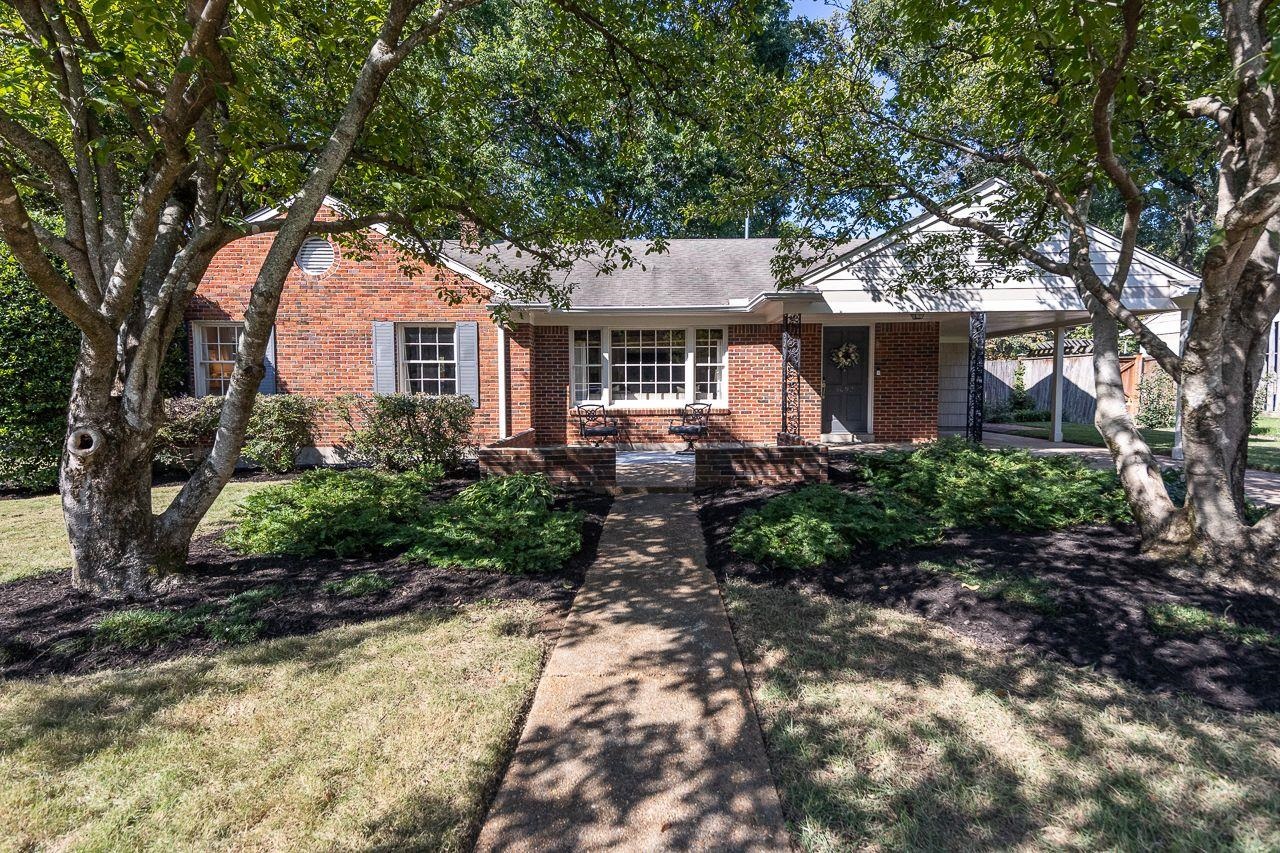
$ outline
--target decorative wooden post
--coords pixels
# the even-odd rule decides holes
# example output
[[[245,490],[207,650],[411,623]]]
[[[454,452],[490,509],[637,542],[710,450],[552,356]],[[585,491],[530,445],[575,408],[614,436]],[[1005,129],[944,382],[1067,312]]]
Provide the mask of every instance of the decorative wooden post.
[[[969,358],[967,416],[967,428],[966,435],[969,441],[976,443],[982,442],[984,421],[986,317],[984,312],[971,312],[969,322]]]
[[[782,318],[782,338],[781,342],[782,358],[781,433],[798,436],[801,432],[800,408],[801,388],[800,360],[801,356],[801,314],[784,314]]]

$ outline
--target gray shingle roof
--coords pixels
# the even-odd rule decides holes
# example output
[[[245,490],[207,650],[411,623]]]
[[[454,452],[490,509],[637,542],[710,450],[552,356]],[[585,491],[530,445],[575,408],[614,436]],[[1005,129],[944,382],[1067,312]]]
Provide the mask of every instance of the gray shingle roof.
[[[777,289],[771,266],[778,240],[770,238],[749,239],[675,239],[668,241],[665,253],[644,254],[650,245],[644,241],[628,242],[638,262],[629,268],[620,268],[607,275],[599,274],[596,266],[589,261],[580,262],[567,272],[557,271],[552,274],[552,282],[565,281],[573,287],[571,303],[574,308],[715,307],[738,304]],[[445,250],[456,260],[473,269],[493,266],[485,252],[497,253],[504,263],[515,269],[528,268],[533,263],[528,256],[518,257],[511,246],[494,246],[478,252],[459,251],[456,245]]]

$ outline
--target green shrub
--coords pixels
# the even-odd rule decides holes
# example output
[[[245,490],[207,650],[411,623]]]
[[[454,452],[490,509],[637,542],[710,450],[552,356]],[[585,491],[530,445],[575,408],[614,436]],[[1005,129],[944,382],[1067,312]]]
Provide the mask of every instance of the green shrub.
[[[1160,369],[1142,376],[1138,386],[1139,404],[1137,419],[1139,426],[1145,428],[1168,428],[1174,425],[1176,410],[1177,388],[1171,377]]]
[[[311,446],[316,417],[321,407],[319,402],[300,395],[288,394],[258,395],[247,429],[243,455],[248,461],[271,473],[284,473],[295,469],[298,455],[304,448]]]
[[[188,397],[178,397],[165,400],[162,407],[162,421],[157,430],[154,443],[155,461],[165,467],[190,471],[212,444],[216,431],[223,399],[220,395],[200,398]]]
[[[864,495],[845,492],[829,484],[806,486],[796,491],[772,499],[759,509],[744,514],[731,533],[730,544],[737,552],[752,559],[787,569],[810,568],[847,557],[855,547],[873,549],[926,542],[936,537],[937,529],[922,514],[890,495]]]
[[[358,598],[383,592],[393,587],[395,582],[377,573],[371,572],[362,572],[343,579],[326,583],[322,588],[325,593],[331,595],[343,598]]]
[[[474,409],[469,397],[391,394],[364,397],[347,394],[336,401],[337,412],[347,425],[348,437],[343,449],[353,460],[391,471],[408,471],[427,465],[440,465],[449,468],[457,465],[468,447]]]
[[[246,461],[273,473],[284,473],[294,469],[299,452],[311,444],[316,415],[321,407],[318,402],[298,395],[258,395],[251,413],[242,454]],[[224,397],[209,396],[201,398],[180,397],[166,400],[163,407],[164,419],[157,433],[155,444],[156,461],[163,466],[191,470],[212,444],[217,430]]]
[[[790,569],[807,568],[846,558],[855,551],[934,542],[945,528],[997,526],[1016,531],[1054,529],[1081,524],[1129,520],[1129,508],[1114,472],[1092,470],[1072,456],[1035,457],[1022,450],[990,450],[957,438],[942,440],[915,450],[860,456],[861,475],[869,488],[859,492],[846,492],[829,485],[808,486],[770,500],[761,509],[743,514],[729,538],[735,551],[755,560]]]
[[[1031,423],[1049,421],[1052,417],[1050,410],[1034,409],[1002,409],[986,419],[989,423]]]
[[[95,628],[95,644],[126,649],[138,649],[153,648],[175,640],[196,630],[197,622],[185,613],[170,611],[137,608],[112,613],[102,619]]]
[[[247,497],[233,516],[233,525],[223,539],[231,548],[247,554],[264,554],[360,556],[376,552],[399,534],[404,524],[425,512],[428,494],[442,474],[438,468],[394,475],[370,470],[338,471],[323,468],[307,472],[292,482],[265,488]]]
[[[876,491],[897,496],[946,527],[998,527],[1015,531],[1050,530],[1082,524],[1122,521],[1130,518],[1127,502],[1114,471],[1092,469],[1075,457],[1066,455],[1034,456],[1023,450],[985,448],[953,437],[912,450],[867,457],[868,480]]]
[[[489,478],[469,486],[450,501],[434,506],[424,519],[409,526],[399,542],[408,546],[405,559],[426,561],[440,567],[481,569],[512,573],[533,573],[557,570],[581,548],[582,513],[553,510],[554,493],[544,476],[538,474]]]
[[[30,284],[7,249],[0,243],[0,485],[33,490],[51,489],[56,485],[66,426],[66,412],[73,370],[81,338],[75,327]]]

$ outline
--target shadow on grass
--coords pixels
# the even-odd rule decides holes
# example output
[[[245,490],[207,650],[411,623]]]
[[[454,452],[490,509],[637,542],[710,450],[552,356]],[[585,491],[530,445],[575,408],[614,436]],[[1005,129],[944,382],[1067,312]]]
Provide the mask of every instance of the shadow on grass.
[[[1021,655],[993,654],[914,617],[810,593],[731,582],[728,591],[739,642],[755,682],[768,745],[793,830],[806,848],[830,846],[981,850],[1039,847],[1075,849],[1173,849],[1272,848],[1280,838],[1280,755],[1274,741],[1275,717],[1220,714],[1195,701],[1146,696],[1091,673]]]

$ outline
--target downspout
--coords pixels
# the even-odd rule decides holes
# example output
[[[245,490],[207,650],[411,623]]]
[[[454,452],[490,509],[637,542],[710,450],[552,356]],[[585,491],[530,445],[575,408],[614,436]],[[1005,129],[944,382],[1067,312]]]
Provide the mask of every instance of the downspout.
[[[498,387],[498,441],[508,439],[508,422],[507,399],[508,395],[507,382],[507,334],[505,325],[499,323],[497,329],[498,360],[497,365]]]

